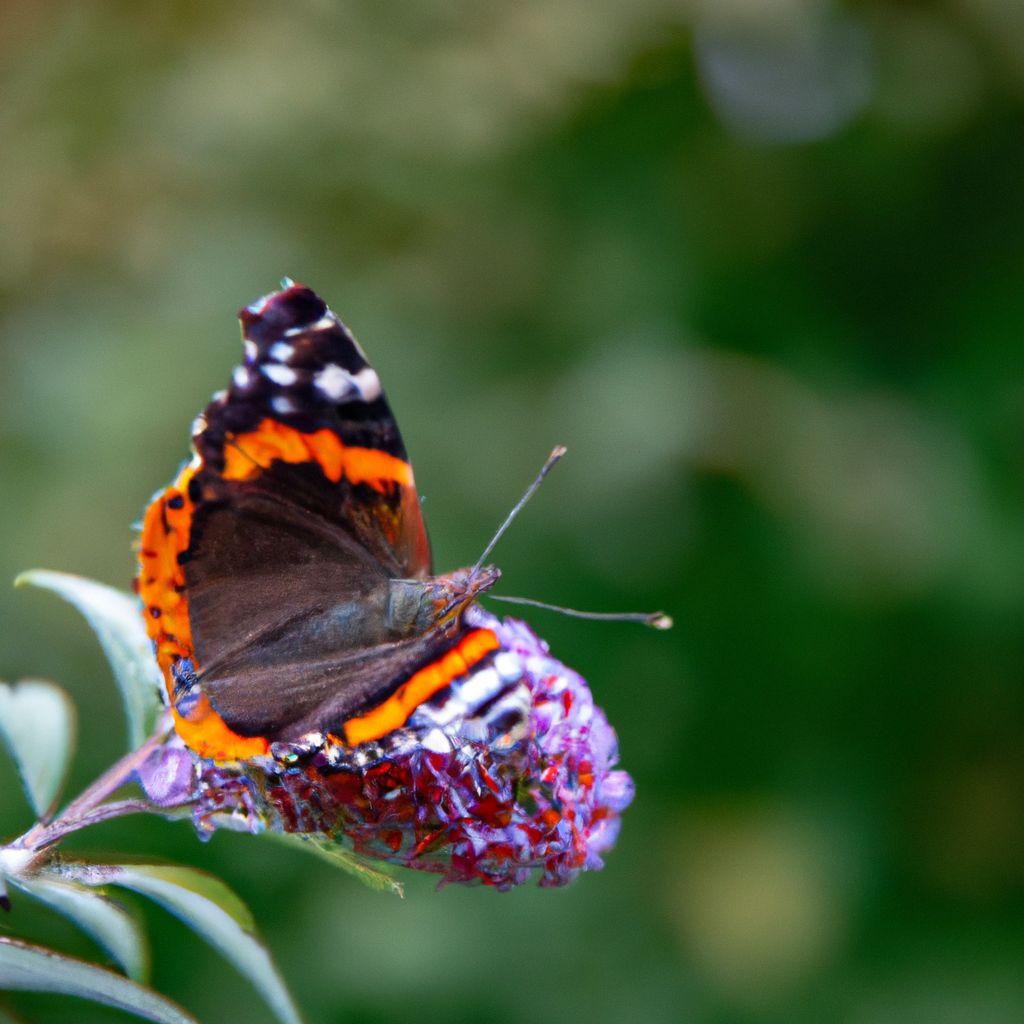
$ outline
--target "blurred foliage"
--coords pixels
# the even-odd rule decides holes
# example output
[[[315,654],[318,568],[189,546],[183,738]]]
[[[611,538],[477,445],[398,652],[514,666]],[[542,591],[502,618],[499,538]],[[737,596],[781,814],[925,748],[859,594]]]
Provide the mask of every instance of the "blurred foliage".
[[[36,3],[8,0],[0,13],[0,528],[0,578],[40,564],[125,585],[133,573],[130,524],[186,454],[189,423],[240,356],[233,311],[290,275],[316,288],[356,330],[385,382],[415,461],[440,568],[470,563],[555,441],[571,453],[497,552],[508,592],[594,608],[666,608],[679,624],[671,635],[530,616],[558,655],[584,672],[615,724],[639,793],[606,869],[563,892],[433,891],[429,879],[409,878],[404,903],[375,894],[286,848],[221,834],[203,848],[184,824],[114,822],[87,838],[200,865],[226,878],[250,904],[309,1020],[498,1022],[686,1020],[695,1024],[1017,1022],[1024,1016],[1024,574],[1024,16],[1015,0],[830,5],[824,0],[529,0],[501,3]],[[115,690],[88,630],[42,595],[0,591],[4,676],[49,676],[70,687],[81,712],[80,784],[119,754]],[[182,950],[157,964],[155,985],[206,1020],[268,1019],[257,998],[177,925],[153,917],[154,946]],[[94,956],[70,931],[17,901],[18,933]],[[12,767],[0,765],[0,823],[7,834],[26,826]],[[68,1004],[19,994],[8,1003],[31,1021],[62,1021]],[[113,1011],[74,1006],[78,1022],[114,1020]]]

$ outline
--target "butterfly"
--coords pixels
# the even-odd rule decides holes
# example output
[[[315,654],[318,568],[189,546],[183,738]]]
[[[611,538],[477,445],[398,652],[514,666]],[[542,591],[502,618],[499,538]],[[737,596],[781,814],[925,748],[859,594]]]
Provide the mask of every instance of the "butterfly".
[[[494,630],[471,623],[467,610],[499,577],[498,569],[484,565],[436,576],[409,457],[377,375],[350,331],[311,289],[286,279],[280,289],[240,311],[245,354],[227,389],[216,394],[192,427],[193,458],[147,508],[141,530],[137,584],[178,734],[197,755],[223,763],[299,749],[328,750],[334,759],[372,758],[395,736],[413,733],[429,748],[445,749],[453,735],[513,744],[524,730],[530,700],[518,658],[504,658]]]

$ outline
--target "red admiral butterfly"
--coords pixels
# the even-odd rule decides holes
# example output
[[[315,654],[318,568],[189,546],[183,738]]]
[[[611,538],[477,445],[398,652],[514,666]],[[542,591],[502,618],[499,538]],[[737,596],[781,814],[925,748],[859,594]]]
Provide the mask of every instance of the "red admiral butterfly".
[[[272,752],[272,744],[328,746],[337,751],[354,751],[386,738],[416,715],[420,727],[445,719],[436,705],[458,681],[469,735],[513,734],[525,715],[526,695],[516,692],[516,673],[491,671],[500,644],[493,630],[468,626],[463,612],[500,574],[489,567],[432,576],[430,549],[407,453],[376,373],[350,332],[311,289],[286,281],[283,288],[240,311],[246,357],[227,390],[216,395],[193,427],[194,459],[149,506],[142,528],[138,585],[178,733],[203,758],[230,762]]]
[[[308,833],[349,843],[355,852],[443,875],[443,880],[511,887],[540,871],[542,885],[563,885],[584,869],[600,867],[633,794],[632,780],[617,764],[617,739],[583,679],[549,655],[546,645],[520,623],[489,616],[474,600],[497,581],[499,572],[481,562],[562,451],[557,449],[474,568],[432,576],[430,550],[408,456],[377,376],[349,331],[310,289],[285,281],[283,289],[240,311],[246,356],[227,390],[216,395],[193,427],[193,459],[147,509],[142,529],[137,582],[178,735],[194,753],[193,820],[202,836],[223,824],[236,828]],[[599,616],[668,627],[667,616]]]

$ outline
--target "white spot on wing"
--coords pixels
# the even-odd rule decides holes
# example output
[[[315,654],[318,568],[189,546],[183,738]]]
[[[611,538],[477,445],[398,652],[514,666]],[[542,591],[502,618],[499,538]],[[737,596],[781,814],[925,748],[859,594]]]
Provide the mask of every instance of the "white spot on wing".
[[[458,686],[459,697],[470,706],[478,706],[484,703],[498,692],[505,685],[494,668],[487,668],[476,672]]]
[[[298,410],[294,402],[286,396],[282,395],[275,395],[271,400],[271,407],[276,413],[284,415],[294,413]]]
[[[233,382],[236,387],[241,388],[245,388],[249,386],[251,377],[250,372],[245,366],[238,366],[233,372]]]
[[[319,390],[329,399],[336,402],[341,401],[358,388],[350,374],[337,364],[329,364],[324,368],[315,374],[313,380],[314,386]]]
[[[266,364],[261,367],[261,371],[268,379],[281,386],[288,386],[295,383],[297,379],[297,374],[295,370],[286,366],[274,364]]]
[[[278,362],[285,363],[289,362],[295,351],[294,346],[286,342],[278,341],[271,346],[268,353],[270,358]]]
[[[336,318],[333,313],[329,312],[317,321],[309,326],[308,330],[326,330],[334,328],[337,322]]]
[[[358,389],[363,400],[367,402],[372,402],[380,396],[382,388],[377,374],[371,367],[366,366],[351,378]]]
[[[493,667],[504,681],[512,682],[521,678],[523,674],[523,667],[519,656],[511,651],[498,652],[493,662]]]
[[[251,363],[256,361],[258,357],[258,347],[255,342],[249,339],[245,339],[243,343],[246,361]]]
[[[469,709],[463,701],[453,694],[449,694],[440,706],[436,707],[426,704],[420,705],[409,719],[410,725],[420,727],[435,726],[444,727],[468,715]]]
[[[314,384],[326,397],[335,402],[346,401],[356,394],[363,401],[370,402],[376,399],[382,393],[378,376],[372,368],[365,367],[354,375],[335,364],[329,364],[315,375],[313,380]]]

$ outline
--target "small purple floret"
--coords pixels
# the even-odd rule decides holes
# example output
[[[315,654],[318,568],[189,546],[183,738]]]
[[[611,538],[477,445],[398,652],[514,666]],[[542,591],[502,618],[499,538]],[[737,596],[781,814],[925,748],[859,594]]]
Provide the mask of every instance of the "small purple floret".
[[[195,782],[195,765],[192,757],[176,734],[167,742],[153,752],[136,771],[138,781],[149,800],[158,806],[165,807],[177,806],[190,802],[194,796]]]

